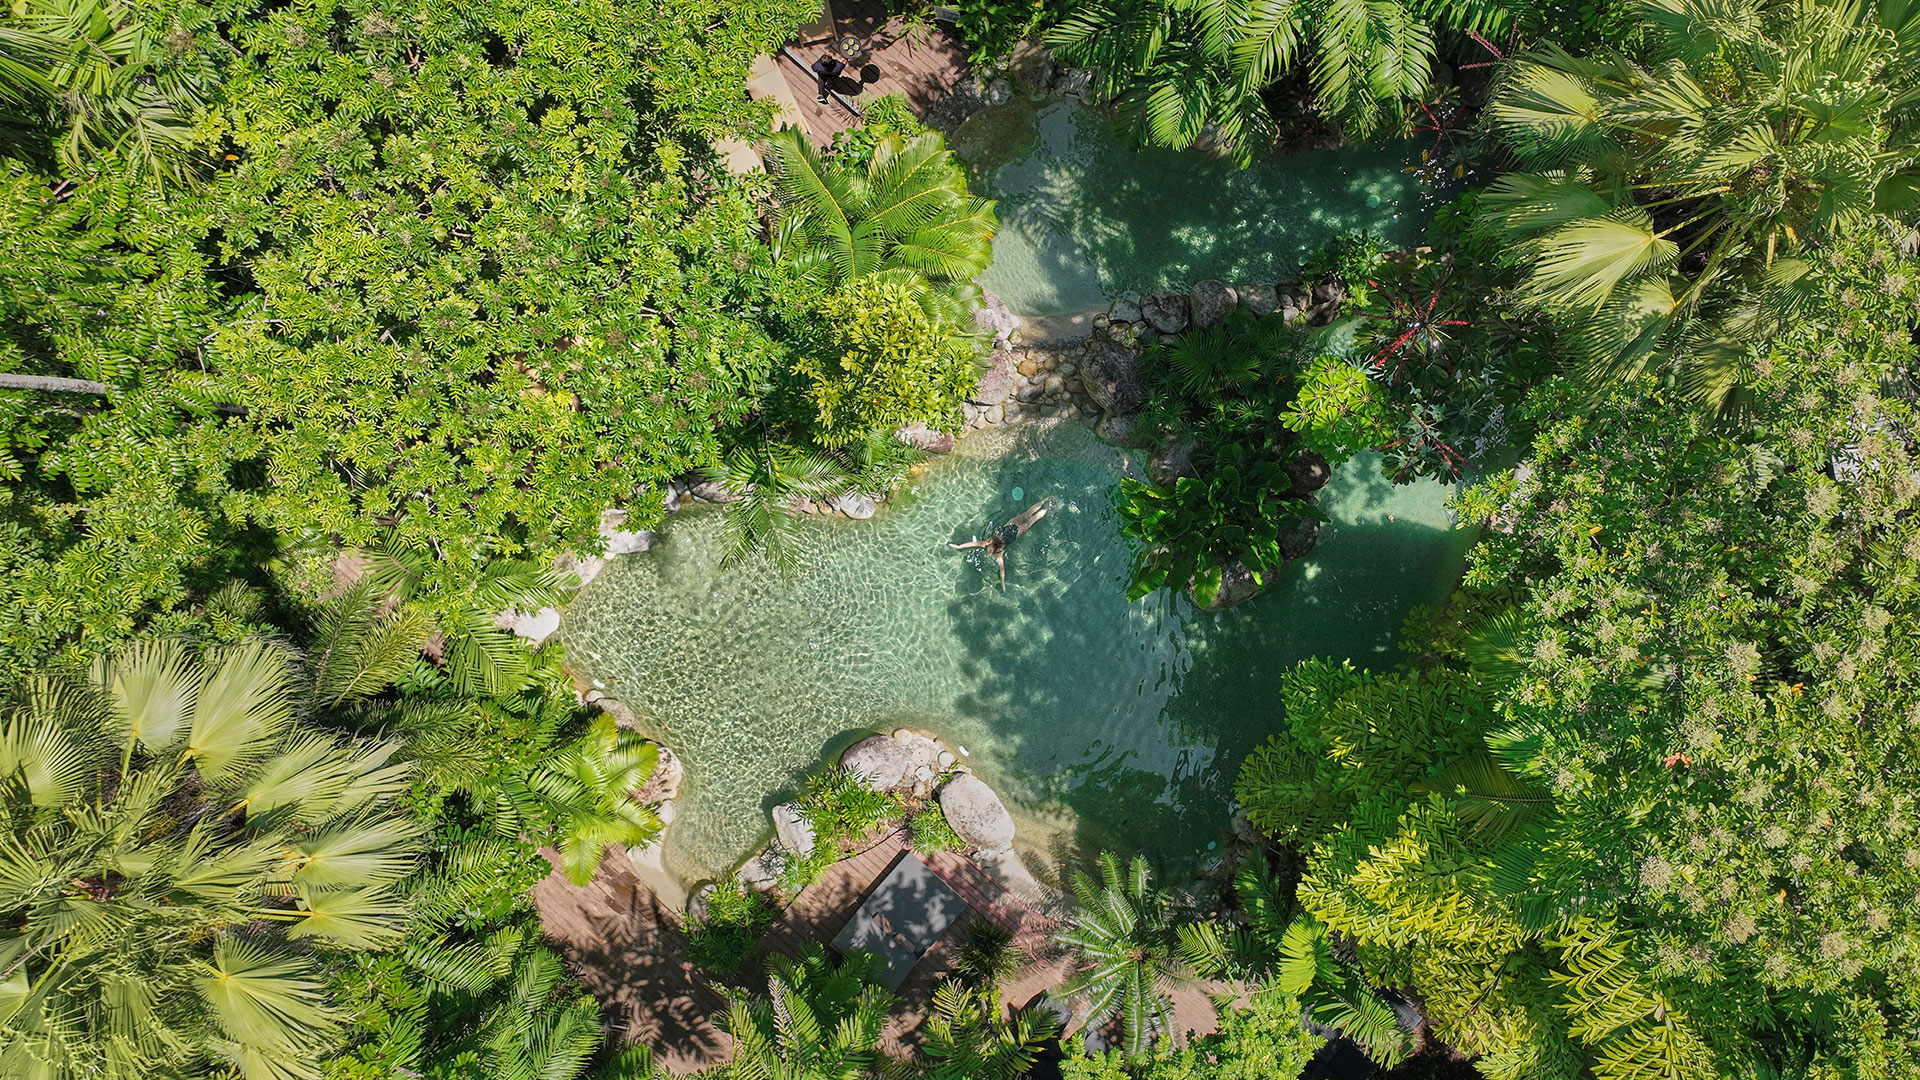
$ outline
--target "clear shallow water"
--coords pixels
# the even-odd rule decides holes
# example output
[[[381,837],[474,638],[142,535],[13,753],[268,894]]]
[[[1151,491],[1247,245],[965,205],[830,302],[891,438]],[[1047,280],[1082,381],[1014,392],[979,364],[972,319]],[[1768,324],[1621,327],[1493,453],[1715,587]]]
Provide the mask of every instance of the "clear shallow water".
[[[1135,148],[1113,132],[1107,120],[1069,100],[1040,106],[1019,100],[975,115],[952,138],[957,153],[974,164],[980,192],[998,200],[999,227],[992,266],[979,280],[1017,314],[1042,315],[1089,310],[1128,290],[1151,292],[1186,286],[1203,279],[1270,282],[1298,269],[1303,258],[1343,231],[1372,230],[1401,246],[1416,241],[1437,195],[1402,170],[1419,157],[1419,144],[1405,143],[1261,157],[1245,170],[1203,153]]]
[[[770,834],[767,810],[790,797],[802,776],[858,737],[903,726],[925,729],[971,751],[969,761],[1019,817],[1019,845],[1038,869],[1090,847],[1145,851],[1172,865],[1193,862],[1226,828],[1234,772],[1247,752],[1282,723],[1276,692],[1279,676],[1293,661],[1316,654],[1366,659],[1390,652],[1402,616],[1414,604],[1442,600],[1456,577],[1467,533],[1452,531],[1440,485],[1389,486],[1369,456],[1348,463],[1321,496],[1333,519],[1311,556],[1292,565],[1268,595],[1216,616],[1196,614],[1185,597],[1124,600],[1130,553],[1113,517],[1114,484],[1136,461],[1073,425],[1042,436],[1027,428],[1008,454],[1002,432],[970,435],[957,455],[928,464],[898,503],[866,522],[806,521],[812,551],[805,569],[787,583],[761,565],[718,571],[718,511],[696,508],[672,518],[653,552],[616,559],[572,604],[560,631],[576,674],[603,681],[687,761],[687,777],[668,847],[668,868],[688,882],[719,875]],[[982,534],[1049,493],[1063,503],[1008,551],[1008,591],[1002,595],[991,560],[946,546]]]

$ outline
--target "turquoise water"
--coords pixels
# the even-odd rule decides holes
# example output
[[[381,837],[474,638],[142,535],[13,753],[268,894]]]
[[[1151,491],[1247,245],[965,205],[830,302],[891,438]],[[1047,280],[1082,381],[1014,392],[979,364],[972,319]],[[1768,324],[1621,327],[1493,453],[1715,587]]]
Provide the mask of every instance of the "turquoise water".
[[[1117,136],[1105,120],[1070,100],[1040,107],[1017,101],[973,117],[952,137],[955,150],[976,163],[976,184],[997,202],[1002,227],[994,245],[994,264],[979,280],[1017,314],[1041,315],[1090,310],[1126,289],[1147,292],[1181,288],[1210,277],[1232,282],[1270,282],[1297,269],[1302,259],[1341,232],[1373,230],[1398,245],[1414,243],[1438,195],[1403,170],[1419,157],[1419,144],[1405,143],[1261,157],[1245,170],[1203,153],[1134,148]]]
[[[918,474],[901,500],[869,521],[813,520],[802,524],[811,549],[805,568],[788,582],[763,566],[718,570],[718,511],[700,507],[672,517],[653,552],[616,559],[572,604],[561,629],[575,673],[604,682],[686,760],[687,778],[668,846],[668,867],[688,882],[716,875],[756,848],[770,831],[767,810],[791,796],[800,778],[860,735],[905,726],[927,730],[969,751],[969,762],[1008,802],[1020,820],[1018,845],[1038,870],[1090,848],[1146,851],[1168,863],[1190,863],[1226,829],[1233,774],[1247,752],[1282,723],[1275,693],[1279,676],[1295,660],[1319,654],[1391,662],[1395,631],[1409,606],[1442,600],[1457,574],[1466,533],[1452,530],[1440,485],[1389,486],[1370,457],[1347,464],[1322,495],[1332,519],[1313,554],[1289,567],[1270,594],[1218,615],[1197,614],[1185,597],[1125,602],[1129,551],[1111,511],[1116,480],[1139,464],[1074,424],[1042,436],[1031,429],[980,432]],[[1047,494],[1062,504],[1009,550],[1004,595],[990,560],[946,546],[984,533]]]

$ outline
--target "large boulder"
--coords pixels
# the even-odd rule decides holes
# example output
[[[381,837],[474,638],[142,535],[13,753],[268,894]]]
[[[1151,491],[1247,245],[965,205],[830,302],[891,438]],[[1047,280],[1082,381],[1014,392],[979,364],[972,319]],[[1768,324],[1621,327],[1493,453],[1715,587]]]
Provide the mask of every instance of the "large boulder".
[[[1132,323],[1140,321],[1142,317],[1141,305],[1137,295],[1129,293],[1123,295],[1112,304],[1109,312],[1111,320],[1118,322]]]
[[[1023,95],[1035,99],[1046,97],[1052,87],[1056,68],[1054,57],[1045,47],[1036,42],[1026,41],[1016,47],[1008,63],[1007,74]]]
[[[1322,524],[1319,520],[1309,519],[1300,522],[1279,537],[1278,545],[1283,556],[1289,559],[1299,559],[1309,553],[1315,544]]]
[[[995,349],[987,358],[987,368],[980,378],[977,388],[969,400],[983,406],[990,406],[1002,404],[1014,391],[1017,379],[1016,361],[1012,353],[1004,349]]]
[[[898,431],[896,436],[906,444],[918,450],[933,453],[951,453],[955,447],[956,440],[954,435],[934,429],[924,424],[916,424]]]
[[[1242,284],[1236,288],[1239,304],[1255,317],[1264,317],[1273,313],[1279,308],[1279,295],[1275,286],[1263,284]]]
[[[1114,415],[1126,415],[1138,412],[1145,402],[1145,395],[1132,350],[1106,337],[1096,337],[1089,341],[1078,372],[1086,394],[1103,412]]]
[[[1115,446],[1132,449],[1142,449],[1151,444],[1138,414],[1123,415],[1107,415],[1098,423],[1097,432],[1100,438]]]
[[[1261,594],[1274,581],[1275,571],[1269,570],[1261,575],[1262,581],[1256,581],[1253,572],[1241,562],[1235,560],[1222,567],[1222,583],[1213,600],[1204,610],[1208,612],[1216,612],[1249,600]]]
[[[732,490],[720,483],[712,480],[700,480],[691,484],[688,489],[688,494],[696,500],[713,503],[730,503],[743,500],[745,496]]]
[[[654,534],[648,530],[631,531],[624,529],[628,514],[625,509],[613,508],[603,511],[598,529],[604,545],[602,554],[607,557],[648,551],[654,539]]]
[[[859,520],[871,519],[876,512],[876,502],[870,494],[854,492],[836,496],[831,502],[831,507],[849,518]]]
[[[1294,497],[1303,497],[1317,491],[1328,483],[1331,477],[1331,466],[1324,457],[1310,450],[1302,450],[1297,453],[1286,467],[1292,483],[1287,495]]]
[[[898,741],[886,735],[876,735],[856,743],[843,754],[840,762],[843,767],[862,778],[871,789],[878,791],[888,790],[901,785],[909,773],[914,763],[908,749]]]
[[[1148,461],[1148,474],[1154,483],[1163,486],[1171,486],[1178,478],[1196,476],[1196,470],[1192,458],[1197,443],[1190,437],[1181,437],[1155,449]]]
[[[1178,334],[1189,326],[1190,312],[1188,297],[1181,294],[1162,294],[1145,298],[1141,303],[1143,319],[1158,332],[1165,334]]]
[[[1194,326],[1203,329],[1214,326],[1229,314],[1238,303],[1238,296],[1233,288],[1216,279],[1206,279],[1194,286],[1190,300],[1191,321]]]
[[[796,803],[785,803],[773,808],[771,815],[777,840],[783,850],[799,858],[804,858],[811,854],[815,845],[815,831],[811,822]]]
[[[946,783],[940,790],[939,801],[943,815],[958,836],[973,849],[985,851],[996,851],[1010,848],[1014,838],[1015,828],[1012,816],[992,789],[977,777],[969,773],[961,773]]]

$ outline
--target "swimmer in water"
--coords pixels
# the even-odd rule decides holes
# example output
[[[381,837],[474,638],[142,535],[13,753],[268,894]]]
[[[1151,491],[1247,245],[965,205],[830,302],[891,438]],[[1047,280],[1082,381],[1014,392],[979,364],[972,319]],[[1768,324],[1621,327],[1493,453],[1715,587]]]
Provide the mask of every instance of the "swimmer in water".
[[[1048,512],[1054,501],[1054,496],[1047,496],[1013,519],[987,539],[977,539],[961,544],[950,544],[951,548],[958,550],[973,548],[984,549],[998,562],[1003,592],[1006,588],[1004,553],[1007,546],[1021,536]]]

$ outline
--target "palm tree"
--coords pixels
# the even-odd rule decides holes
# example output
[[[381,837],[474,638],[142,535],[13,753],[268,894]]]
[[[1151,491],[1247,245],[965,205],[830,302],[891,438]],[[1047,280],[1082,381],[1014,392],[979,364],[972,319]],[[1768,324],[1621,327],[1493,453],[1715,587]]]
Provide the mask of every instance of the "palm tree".
[[[224,1064],[250,1080],[313,1078],[339,1020],[327,1001],[315,950],[367,948],[395,937],[403,905],[392,886],[413,866],[414,829],[388,809],[406,783],[406,767],[388,764],[398,744],[345,741],[296,721],[293,693],[300,679],[282,649],[256,639],[197,658],[178,640],[146,640],[96,665],[87,681],[48,676],[31,681],[0,727],[0,926],[0,1074],[30,1080],[150,1077]]]
[[[964,172],[937,132],[906,139],[894,134],[879,139],[865,168],[852,168],[822,157],[798,129],[787,127],[773,134],[769,161],[780,197],[780,218],[775,240],[775,255],[788,263],[802,280],[824,289],[836,288],[857,277],[882,276],[912,285],[930,315],[966,329],[965,310],[977,300],[971,281],[991,263],[991,241],[998,226],[992,202],[969,195]]]
[[[1095,70],[1101,92],[1114,101],[1144,142],[1183,149],[1207,137],[1243,165],[1274,126],[1260,93],[1304,60],[1319,109],[1356,134],[1376,133],[1404,119],[1404,103],[1426,95],[1438,28],[1485,33],[1504,28],[1511,18],[1501,6],[1481,0],[1415,0],[1411,3],[1346,0],[1104,0],[1077,8],[1045,38],[1067,61]]]
[[[1068,995],[1085,996],[1089,1010],[1088,1026],[1102,1025],[1117,1016],[1122,1020],[1127,1054],[1144,1053],[1155,1034],[1174,1031],[1170,989],[1191,979],[1191,973],[1179,955],[1171,901],[1152,886],[1150,869],[1144,856],[1136,856],[1126,869],[1112,853],[1102,853],[1102,878],[1098,881],[1081,872],[1075,875],[1074,890],[1080,908],[1056,941],[1073,955],[1076,970],[1064,986]]]
[[[1501,177],[1481,203],[1487,219],[1510,242],[1524,273],[1517,299],[1563,321],[1591,379],[1606,383],[1664,371],[1708,407],[1725,412],[1737,404],[1746,348],[1778,332],[1810,293],[1813,250],[1858,228],[1875,214],[1912,203],[1916,150],[1905,129],[1920,88],[1909,57],[1920,37],[1906,26],[1876,27],[1876,12],[1851,0],[1833,3],[1746,0],[1730,8],[1713,0],[1649,0],[1642,4],[1658,62],[1647,67],[1612,52],[1581,58],[1549,45],[1513,62],[1487,116],[1529,171]]]
[[[40,112],[54,132],[52,149],[62,167],[76,171],[109,155],[119,155],[135,170],[165,181],[186,182],[195,178],[199,137],[194,130],[195,115],[204,105],[214,79],[210,65],[197,54],[171,55],[148,31],[137,8],[114,0],[25,0],[0,26],[0,104],[18,110],[7,125],[9,137],[32,125],[31,113]]]
[[[718,1073],[726,1080],[865,1080],[879,1062],[878,1044],[891,1002],[890,994],[868,981],[869,957],[857,953],[839,962],[832,961],[816,942],[798,960],[776,956],[767,995],[734,1000],[724,1026],[735,1041],[734,1059]]]
[[[432,549],[409,542],[390,529],[375,544],[361,553],[369,560],[368,578],[378,595],[403,605],[416,605],[427,611],[444,635],[443,663],[457,693],[468,696],[509,694],[526,685],[533,669],[532,653],[516,635],[496,624],[502,611],[532,611],[561,603],[577,581],[552,567],[529,560],[479,556],[463,567],[443,562]]]
[[[720,466],[707,469],[704,474],[737,498],[724,508],[722,567],[731,567],[761,554],[786,578],[799,568],[802,551],[793,500],[800,498],[819,500],[832,498],[849,491],[853,483],[846,469],[831,455],[765,441],[760,445],[743,445],[728,452]]]
[[[620,727],[611,715],[600,713],[583,737],[565,739],[579,712],[543,687],[533,687],[516,697],[409,704],[376,719],[391,723],[406,735],[408,756],[419,760],[424,789],[442,794],[464,792],[491,821],[494,831],[505,837],[523,836],[556,846],[564,875],[576,885],[588,885],[610,844],[639,848],[654,839],[664,826],[654,809],[633,799],[658,767],[659,746],[636,732]],[[504,754],[499,743],[514,743]]]
[[[1018,1080],[1033,1066],[1043,1045],[1055,1034],[1055,1020],[1050,1012],[1021,1011],[1006,1020],[1000,1017],[996,993],[969,989],[957,981],[947,980],[934,992],[933,1011],[926,1023],[921,1051],[929,1061],[918,1074],[926,1080]]]

